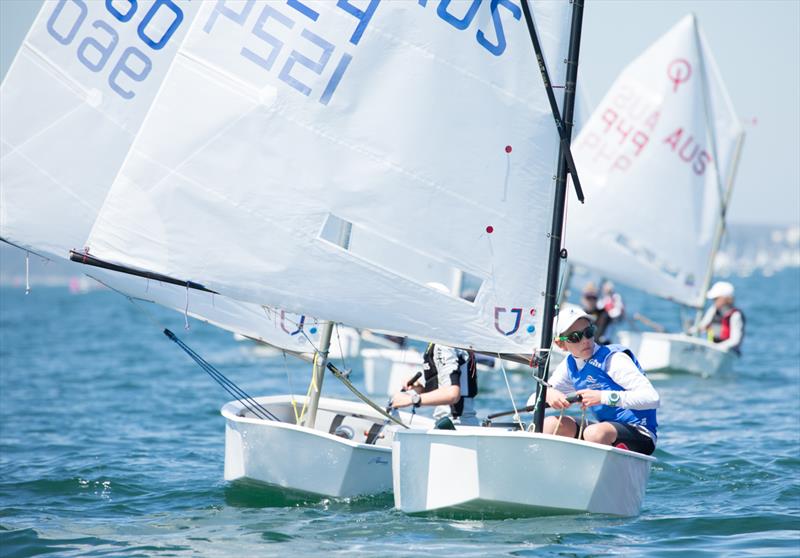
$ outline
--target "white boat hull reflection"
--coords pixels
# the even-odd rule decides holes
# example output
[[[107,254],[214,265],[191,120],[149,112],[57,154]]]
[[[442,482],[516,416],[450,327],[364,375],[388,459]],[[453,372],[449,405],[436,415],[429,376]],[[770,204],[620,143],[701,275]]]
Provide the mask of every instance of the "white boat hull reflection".
[[[620,516],[636,516],[640,511],[653,457],[593,443],[549,435],[492,428],[460,427],[456,430],[407,431],[397,432],[394,438],[392,461],[395,507],[406,513],[476,514],[482,516],[506,516],[571,514],[587,512]]]

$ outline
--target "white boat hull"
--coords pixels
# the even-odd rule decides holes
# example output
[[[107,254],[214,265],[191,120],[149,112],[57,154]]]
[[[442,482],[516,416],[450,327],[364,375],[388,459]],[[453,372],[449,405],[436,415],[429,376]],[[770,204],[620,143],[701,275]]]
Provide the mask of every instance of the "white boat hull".
[[[737,353],[721,348],[714,343],[698,337],[694,337],[681,333],[636,332],[631,331],[619,331],[618,337],[621,344],[631,348],[645,371],[649,373],[685,372],[705,376],[711,376],[723,371],[731,369]]]
[[[388,427],[382,429],[382,436],[367,444],[370,429],[383,424],[385,419],[365,404],[321,397],[315,429],[296,425],[289,395],[256,398],[257,402],[276,415],[281,421],[262,420],[250,414],[239,401],[229,402],[220,410],[226,421],[224,477],[226,481],[250,481],[293,492],[298,492],[327,497],[349,497],[390,492],[392,487],[391,466],[391,441],[394,430]],[[433,422],[425,417],[415,416],[411,425],[429,429]],[[354,434],[351,440],[333,434],[337,427]],[[304,397],[295,398],[299,410],[305,401]],[[401,418],[408,424],[410,415],[402,412]]]
[[[398,431],[394,437],[392,460],[395,507],[406,513],[440,512],[478,514],[484,516],[514,516],[567,514],[588,512],[621,516],[633,516],[639,514],[653,458],[608,446],[551,435],[478,427],[459,427],[458,430]]]

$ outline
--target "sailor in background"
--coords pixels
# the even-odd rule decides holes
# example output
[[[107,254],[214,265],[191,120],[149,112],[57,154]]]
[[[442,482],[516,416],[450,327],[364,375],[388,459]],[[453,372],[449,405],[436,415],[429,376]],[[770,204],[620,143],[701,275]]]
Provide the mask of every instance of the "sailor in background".
[[[553,388],[547,388],[546,401],[555,410],[565,409],[571,405],[565,394],[575,392],[581,395],[583,408],[591,411],[595,420],[583,429],[582,436],[585,441],[611,445],[649,455],[655,450],[657,435],[656,410],[660,404],[659,395],[645,375],[632,352],[622,345],[598,345],[594,339],[596,329],[585,312],[572,306],[561,311],[555,319],[554,330],[557,334],[554,341],[558,346],[569,354],[554,371],[549,381]],[[580,430],[577,421],[569,416],[548,416],[545,420],[543,432],[577,438]]]
[[[724,281],[718,281],[710,288],[707,294],[707,299],[713,299],[713,304],[706,312],[700,321],[688,331],[691,333],[706,332],[710,341],[717,343],[719,347],[731,349],[738,354],[743,340],[745,321],[742,311],[734,306],[734,288],[731,283]]]
[[[620,322],[624,317],[624,304],[621,295],[615,291],[615,285],[610,281],[605,281],[602,286],[602,295],[599,299],[597,305],[602,317],[596,322],[598,328],[597,341],[602,344],[608,344],[613,337],[610,327]],[[601,327],[600,319],[604,320]]]
[[[428,406],[436,406],[432,417],[438,420],[448,415],[455,424],[479,426],[474,405],[474,398],[478,393],[476,365],[474,355],[468,351],[431,343],[424,354],[424,386],[418,382],[410,386],[407,379],[404,389],[393,396],[391,404],[393,408]]]

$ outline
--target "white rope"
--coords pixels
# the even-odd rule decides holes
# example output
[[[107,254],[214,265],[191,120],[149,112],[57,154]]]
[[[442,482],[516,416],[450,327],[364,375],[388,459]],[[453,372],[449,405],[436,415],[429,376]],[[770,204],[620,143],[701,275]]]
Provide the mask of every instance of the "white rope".
[[[25,293],[26,295],[30,293],[31,289],[30,290],[29,271],[29,260],[30,252],[26,251],[25,262],[25,280],[26,284]]]
[[[500,363],[503,376],[508,392],[511,403],[514,413],[512,419],[513,421],[518,423],[521,430],[525,429],[520,417],[516,406],[511,388],[509,383],[506,371],[503,361],[498,353],[498,359]]]
[[[185,319],[184,327],[185,331],[190,329],[190,325],[188,319],[189,296],[189,288],[187,284],[186,289],[185,309],[184,312],[184,321]]]
[[[300,415],[298,414],[296,401],[294,392],[292,384],[286,356],[286,350],[282,351],[284,368],[287,376],[287,380],[289,388],[292,406],[296,421],[296,424],[300,425]]]
[[[347,368],[345,360],[345,354],[342,347],[341,341],[341,337],[339,329],[339,324],[335,322],[335,332],[337,339],[337,343],[339,347],[340,353],[340,359],[342,363],[343,368]]]

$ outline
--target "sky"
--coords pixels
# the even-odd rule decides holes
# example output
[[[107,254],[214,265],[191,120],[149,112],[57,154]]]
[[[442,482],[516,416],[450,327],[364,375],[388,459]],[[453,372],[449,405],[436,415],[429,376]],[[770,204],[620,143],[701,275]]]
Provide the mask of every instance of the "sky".
[[[586,0],[579,70],[579,84],[587,94],[589,103],[597,103],[625,66],[687,14],[694,11],[716,60],[734,105],[743,122],[747,133],[728,216],[731,224],[800,224],[800,0]],[[0,75],[4,76],[37,12],[42,4],[41,0],[0,0]]]

